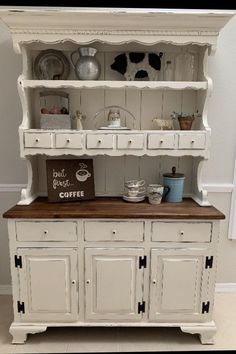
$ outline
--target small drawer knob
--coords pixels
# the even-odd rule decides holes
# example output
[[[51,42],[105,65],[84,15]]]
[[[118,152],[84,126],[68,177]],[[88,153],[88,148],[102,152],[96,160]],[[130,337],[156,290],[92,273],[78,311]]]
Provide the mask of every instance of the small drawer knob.
[[[154,284],[156,284],[156,279],[153,279],[152,282]]]
[[[162,138],[160,141],[160,144],[163,144],[164,142],[164,140]]]
[[[67,137],[66,142],[69,143],[70,141],[69,137],[68,139]]]
[[[180,236],[183,236],[184,235],[184,231],[180,231]]]
[[[131,139],[129,139],[128,143],[131,144],[133,140]]]
[[[102,141],[100,138],[98,141],[99,144],[103,142]]]
[[[112,234],[115,235],[117,232],[117,230],[112,230]]]
[[[47,235],[48,234],[48,230],[44,230],[44,234]]]
[[[39,142],[39,138],[36,138],[35,141],[37,144]]]
[[[75,280],[72,280],[72,281],[73,286],[76,282]]]
[[[90,284],[90,280],[88,278],[86,281],[86,284]]]
[[[192,141],[191,139],[191,144],[194,144],[195,142],[194,138]]]

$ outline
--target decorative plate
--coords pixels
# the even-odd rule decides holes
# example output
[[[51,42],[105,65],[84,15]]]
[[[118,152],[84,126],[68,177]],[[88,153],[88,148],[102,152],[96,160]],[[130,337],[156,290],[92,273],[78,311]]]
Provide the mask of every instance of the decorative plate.
[[[58,50],[50,49],[48,50],[42,50],[39,54],[35,59],[34,64],[34,72],[37,79],[46,80],[65,80],[68,78],[70,71],[70,65],[68,60],[64,54]]]

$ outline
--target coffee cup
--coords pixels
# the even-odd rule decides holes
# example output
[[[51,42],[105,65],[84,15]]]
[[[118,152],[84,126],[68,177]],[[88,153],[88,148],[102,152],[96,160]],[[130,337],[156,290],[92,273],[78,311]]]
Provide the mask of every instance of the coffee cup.
[[[167,195],[169,192],[169,187],[165,187],[159,184],[149,184],[148,189],[148,200],[150,204],[160,204],[162,200],[163,196]]]
[[[129,181],[125,181],[125,186],[128,188],[137,188],[141,187],[145,185],[145,181],[143,180],[127,180]]]
[[[132,188],[128,189],[128,192],[127,193],[129,197],[137,197],[141,194],[145,193],[146,191],[145,187],[139,187],[137,188]]]
[[[79,169],[76,173],[76,177],[79,182],[82,182],[86,181],[90,176],[91,178],[91,173],[89,172],[85,169]]]

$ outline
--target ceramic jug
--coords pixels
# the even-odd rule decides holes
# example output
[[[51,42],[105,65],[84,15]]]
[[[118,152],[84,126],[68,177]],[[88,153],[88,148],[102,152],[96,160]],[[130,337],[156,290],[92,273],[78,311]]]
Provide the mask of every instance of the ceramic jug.
[[[101,71],[100,64],[96,58],[95,56],[97,52],[98,51],[94,48],[90,47],[82,47],[77,50],[71,53],[71,62],[74,69],[77,77],[81,80],[96,80],[99,78],[100,72]],[[73,60],[75,59],[75,55],[79,55],[79,56],[77,60]]]

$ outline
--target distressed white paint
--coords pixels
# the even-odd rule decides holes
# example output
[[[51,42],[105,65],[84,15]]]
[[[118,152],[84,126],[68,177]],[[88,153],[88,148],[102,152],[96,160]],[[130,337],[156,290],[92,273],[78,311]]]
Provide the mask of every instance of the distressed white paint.
[[[193,221],[200,226],[204,225],[204,229],[195,235],[195,240],[173,240],[171,235],[174,223],[179,229],[178,220],[166,220],[165,233],[169,242],[160,241],[162,237],[157,237],[157,241],[152,240],[152,220],[126,220],[94,219],[62,220],[57,223],[65,223],[62,227],[65,235],[69,233],[73,224],[77,224],[76,237],[73,241],[57,239],[58,228],[55,222],[51,223],[50,239],[39,238],[31,230],[33,222],[40,230],[47,226],[50,220],[9,220],[9,232],[13,285],[14,321],[10,330],[13,335],[13,342],[18,343],[26,340],[25,334],[30,333],[39,318],[42,326],[78,326],[103,325],[110,326],[125,325],[140,326],[185,326],[187,321],[190,326],[199,326],[199,333],[204,333],[204,329],[211,320],[213,308],[219,221]],[[25,227],[24,239],[17,238],[19,223],[29,223],[29,227]],[[17,313],[16,304],[19,298],[25,302],[26,314]],[[14,254],[22,255],[23,268],[14,268]],[[214,256],[213,269],[205,269],[206,256]],[[210,301],[211,305],[209,313],[201,314],[202,302]],[[147,267],[139,269],[139,256],[147,255]],[[145,301],[146,313],[138,313],[138,302]],[[44,283],[46,297],[37,289]],[[184,220],[180,223],[185,226],[190,220]],[[204,232],[207,237],[203,240],[200,232]],[[177,302],[173,294],[179,295]],[[41,271],[47,266],[48,271]],[[180,278],[183,286],[179,287]],[[163,232],[156,230],[155,234]],[[105,238],[101,235],[104,230]],[[209,223],[212,227],[205,227]],[[140,235],[135,239],[135,234]]]
[[[141,178],[144,174],[148,181],[176,162],[181,166],[185,154],[193,157],[188,166],[193,182],[188,184],[189,191],[201,205],[208,205],[207,192],[203,187],[201,175],[203,162],[209,157],[210,133],[207,123],[207,100],[211,91],[211,82],[207,75],[206,65],[208,49],[215,49],[218,32],[233,15],[229,13],[173,12],[153,11],[120,11],[107,9],[102,12],[95,10],[77,11],[21,12],[1,11],[1,16],[10,27],[15,48],[23,56],[23,75],[19,77],[18,84],[23,110],[23,120],[19,130],[21,153],[22,158],[27,156],[28,170],[28,185],[22,192],[21,204],[28,204],[37,196],[42,185],[41,170],[38,176],[39,153],[54,156],[74,154],[73,150],[65,148],[57,152],[55,145],[56,133],[32,131],[38,128],[39,112],[37,103],[32,107],[30,103],[37,101],[37,94],[42,87],[50,88],[51,83],[35,81],[32,75],[30,56],[37,40],[39,47],[33,50],[42,49],[43,43],[71,52],[78,43],[87,44],[92,40],[99,49],[104,45],[99,57],[102,63],[101,81],[78,85],[73,82],[73,74],[68,82],[61,82],[58,87],[78,92],[73,97],[72,106],[87,109],[88,116],[86,129],[93,129],[93,117],[98,107],[86,104],[86,97],[90,95],[87,103],[97,102],[103,106],[118,103],[127,107],[133,104],[129,100],[137,99],[139,103],[136,107],[137,120],[136,127],[143,130],[143,142],[147,143],[146,134],[152,128],[152,114],[161,114],[161,118],[167,118],[173,110],[195,110],[199,103],[203,118],[194,133],[201,129],[202,142],[197,134],[196,150],[189,146],[189,140],[170,152],[161,150],[151,152],[144,144],[141,153],[132,153],[132,165],[139,163],[137,170]],[[14,299],[22,299],[19,295],[25,295],[26,307],[25,319],[31,320],[54,318],[58,326],[63,324],[64,317],[73,322],[78,315],[78,322],[72,323],[88,325],[85,317],[108,321],[109,316],[112,325],[116,325],[117,318],[141,320],[149,326],[147,314],[137,314],[134,299],[143,300],[144,295],[148,305],[155,303],[155,296],[149,295],[149,286],[150,262],[145,270],[137,270],[137,255],[144,254],[144,249],[150,255],[151,248],[171,257],[163,260],[164,270],[156,275],[162,277],[162,306],[164,322],[160,321],[160,325],[171,325],[178,323],[182,330],[191,333],[199,333],[203,343],[212,343],[216,325],[211,321],[212,307],[207,315],[200,313],[201,305],[200,300],[213,302],[213,294],[216,269],[205,271],[197,265],[204,262],[203,255],[210,253],[215,256],[218,236],[218,222],[214,221],[211,242],[192,243],[191,248],[178,241],[165,244],[165,250],[162,242],[150,241],[150,221],[145,221],[145,241],[120,241],[119,246],[114,239],[108,249],[104,242],[86,244],[82,238],[83,232],[83,223],[78,222],[78,240],[64,241],[57,239],[52,243],[48,240],[36,241],[28,235],[24,241],[17,241],[14,221],[10,220],[9,225],[13,287]],[[198,47],[198,72],[195,82],[185,83],[159,82],[158,85],[151,83],[132,83],[128,85],[121,80],[114,81],[113,73],[106,70],[107,59],[113,55],[112,47],[116,44],[119,51],[134,50],[133,44],[138,35],[141,39],[139,45],[135,45],[137,50],[143,50],[147,44],[151,45],[150,49],[160,49],[157,44],[161,40],[168,56],[177,51],[184,43],[186,49]],[[127,159],[123,157],[129,149],[122,153],[117,150],[117,135],[85,132],[86,147],[75,156],[103,154],[105,185],[100,177],[98,186],[102,193],[120,193],[123,184]],[[48,327],[44,322],[39,326],[21,326],[25,314],[17,314],[15,301],[14,306],[14,321],[11,327],[14,342],[25,342],[27,333],[42,332]],[[60,295],[54,304],[48,292],[48,302],[36,296],[41,280],[50,291],[50,279],[55,273],[54,265],[62,276],[52,289]],[[117,292],[110,286],[114,272],[119,275],[117,285],[124,286],[125,291],[116,303],[112,300]],[[24,262],[23,274],[21,269],[15,269],[13,263],[15,252],[22,253]],[[51,274],[42,278],[39,265],[42,260],[48,264]],[[178,289],[181,274],[186,281],[186,288]],[[115,183],[111,182],[116,174],[115,166],[122,172]],[[172,291],[179,296],[179,302],[173,306]],[[81,280],[79,284],[79,295],[75,287],[78,272]],[[174,280],[173,264],[177,264],[178,276]],[[87,255],[86,264],[84,269],[83,254],[84,249]],[[92,254],[100,260],[94,266]],[[150,166],[151,157],[157,157],[154,165]],[[181,142],[180,133],[176,133],[176,141]],[[75,275],[71,282],[68,269]],[[111,261],[111,269],[105,265],[107,260]],[[29,310],[30,306],[37,311],[33,315]],[[155,109],[151,107],[150,102],[157,102]],[[77,301],[82,305],[76,313]],[[32,259],[34,266],[26,268]],[[78,267],[76,267],[76,253],[78,257]],[[185,318],[190,320],[189,324],[184,323]],[[60,314],[55,314],[55,305]],[[89,288],[85,291],[85,280]],[[32,272],[33,283],[29,281]],[[43,309],[47,314],[38,313]],[[137,23],[141,23],[141,27],[137,29]],[[86,304],[84,294],[88,295]],[[59,248],[62,241],[64,248]],[[126,124],[129,119],[124,116]],[[109,301],[105,301],[108,293]],[[159,172],[155,173],[158,165]]]
[[[192,222],[174,222],[176,223],[168,222],[170,223],[164,222],[159,222],[161,221],[155,222],[155,220],[152,224],[152,241],[171,242],[210,242],[211,238],[211,234],[212,224],[209,222],[202,223],[196,222],[190,221]]]
[[[77,279],[77,250],[60,248],[55,249],[51,248],[47,249],[23,248],[17,248],[17,255],[22,257],[22,268],[19,268],[19,279],[21,296],[20,301],[24,301],[25,309],[25,313],[21,316],[23,322],[38,321],[74,321],[78,316]]]

